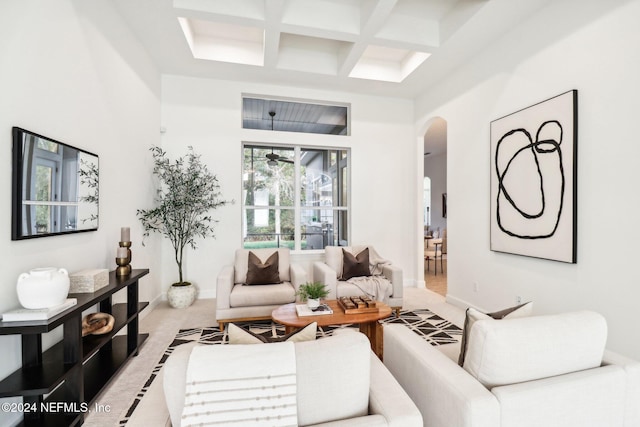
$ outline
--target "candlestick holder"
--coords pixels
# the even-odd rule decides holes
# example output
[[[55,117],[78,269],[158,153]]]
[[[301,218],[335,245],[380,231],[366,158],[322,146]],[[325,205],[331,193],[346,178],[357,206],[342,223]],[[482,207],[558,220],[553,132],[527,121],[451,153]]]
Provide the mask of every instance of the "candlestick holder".
[[[132,269],[130,264],[132,258],[131,245],[131,241],[119,241],[119,248],[126,248],[126,257],[121,256],[121,251],[119,250],[115,260],[118,266],[116,269],[116,276],[126,276],[131,274]]]

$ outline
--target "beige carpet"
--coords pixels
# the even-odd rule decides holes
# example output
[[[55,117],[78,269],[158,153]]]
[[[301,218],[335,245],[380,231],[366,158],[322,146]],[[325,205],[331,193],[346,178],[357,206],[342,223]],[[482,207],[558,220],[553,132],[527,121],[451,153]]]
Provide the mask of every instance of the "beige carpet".
[[[181,310],[170,308],[166,302],[162,303],[141,320],[140,328],[142,332],[147,332],[151,335],[142,348],[139,355],[131,360],[96,401],[100,404],[109,406],[110,412],[90,413],[86,418],[84,426],[96,427],[119,426],[121,420],[125,418],[130,407],[136,396],[145,385],[151,372],[160,360],[165,350],[172,342],[180,329],[196,328],[215,324],[215,299],[197,300],[190,308]],[[458,308],[446,303],[444,297],[426,289],[405,288],[405,310],[428,308],[435,313],[461,327],[464,320],[464,312]],[[131,427],[164,426],[168,425],[168,413],[161,393],[147,393],[125,425]],[[156,388],[162,385],[162,371],[160,371],[152,384]]]

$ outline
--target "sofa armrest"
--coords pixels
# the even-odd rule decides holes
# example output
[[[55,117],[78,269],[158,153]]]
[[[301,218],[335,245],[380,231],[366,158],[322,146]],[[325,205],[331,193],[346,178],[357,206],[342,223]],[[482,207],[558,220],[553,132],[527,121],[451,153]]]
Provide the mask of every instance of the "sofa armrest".
[[[536,380],[495,387],[491,391],[496,397],[500,405],[502,426],[532,427],[547,426],[577,426],[624,426],[625,408],[625,372],[620,366],[606,366],[568,373]]]
[[[173,426],[179,426],[184,406],[186,386],[187,367],[193,346],[189,345],[183,345],[177,347],[165,363],[162,370],[163,382],[163,388],[165,400],[170,417]]]
[[[328,299],[336,299],[337,297],[336,289],[337,283],[337,274],[333,269],[323,262],[317,261],[313,263],[313,280],[324,284],[328,288],[329,292]]]
[[[230,294],[234,284],[234,267],[231,265],[223,267],[217,278],[216,293],[216,309],[226,309],[230,308]]]
[[[371,352],[371,370],[369,404],[369,414],[378,414],[384,416],[387,421],[389,427],[421,427],[423,424],[422,417],[418,409],[411,399],[375,354]]]
[[[403,273],[401,268],[390,264],[386,264],[382,266],[383,275],[392,283],[392,298],[403,298]]]
[[[497,399],[481,384],[458,365],[412,331],[402,325],[383,325],[384,341],[384,364],[417,406],[422,414],[425,426],[436,427],[494,427],[500,425],[500,409]]]
[[[624,369],[627,381],[625,405],[625,427],[632,426],[640,426],[640,405],[637,403],[640,402],[640,362],[609,350],[605,350],[603,358],[603,365],[617,365]]]
[[[294,287],[296,292],[298,291],[300,285],[305,283],[308,281],[306,272],[304,268],[300,265],[291,262],[290,266],[290,270],[291,282]]]

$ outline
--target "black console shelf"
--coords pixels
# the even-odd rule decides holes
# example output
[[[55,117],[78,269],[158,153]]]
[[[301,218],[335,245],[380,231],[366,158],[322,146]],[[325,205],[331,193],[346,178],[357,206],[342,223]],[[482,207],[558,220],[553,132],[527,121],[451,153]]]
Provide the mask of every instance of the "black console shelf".
[[[86,408],[92,405],[100,392],[131,357],[135,356],[149,334],[140,334],[138,330],[138,315],[149,303],[138,301],[138,280],[149,273],[149,269],[135,269],[130,275],[121,277],[110,271],[108,285],[93,293],[68,294],[70,298],[77,298],[77,305],[45,321],[0,322],[0,335],[20,334],[22,338],[22,367],[0,381],[0,397],[23,396],[23,403],[39,410],[24,412],[23,426],[72,426],[82,424]],[[103,335],[82,337],[81,324],[83,311],[99,303],[99,311],[112,314],[116,320],[112,331]],[[42,352],[42,334],[50,331],[63,324],[63,340]],[[127,303],[112,304],[112,295],[126,288]],[[66,406],[62,413],[58,405],[55,411],[40,411],[41,407],[47,410],[49,402]],[[126,334],[115,336],[120,330],[125,330]]]

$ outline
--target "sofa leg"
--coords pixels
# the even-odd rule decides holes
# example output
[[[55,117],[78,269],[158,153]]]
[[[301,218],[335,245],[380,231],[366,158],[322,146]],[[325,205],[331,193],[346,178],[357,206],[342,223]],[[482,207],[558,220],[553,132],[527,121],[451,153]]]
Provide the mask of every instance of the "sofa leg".
[[[224,332],[225,324],[225,322],[218,322],[219,324],[219,328],[221,332]]]
[[[397,318],[399,318],[400,314],[401,307],[392,307],[392,308],[395,312],[396,319]]]

